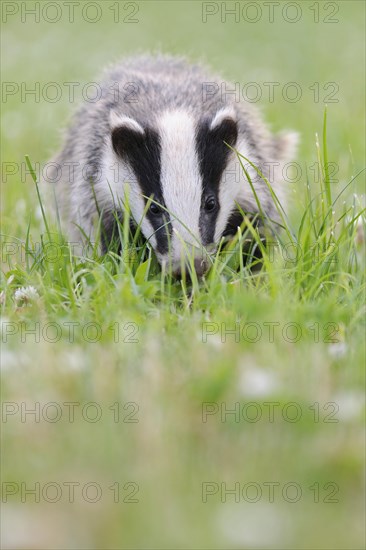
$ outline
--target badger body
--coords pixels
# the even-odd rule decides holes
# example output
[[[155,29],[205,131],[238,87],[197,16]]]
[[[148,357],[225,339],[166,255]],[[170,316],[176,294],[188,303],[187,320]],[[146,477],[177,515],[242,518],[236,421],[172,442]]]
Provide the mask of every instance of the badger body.
[[[92,241],[100,218],[103,249],[108,249],[116,218],[122,219],[127,200],[133,219],[153,248],[160,263],[169,262],[173,272],[179,272],[187,252],[194,254],[196,271],[201,275],[208,267],[206,253],[215,251],[223,235],[235,234],[242,221],[241,210],[251,216],[258,212],[257,198],[266,216],[276,220],[277,212],[267,184],[249,167],[248,171],[253,178],[256,198],[233,148],[250,160],[269,180],[279,199],[284,200],[280,175],[283,164],[291,157],[294,139],[292,134],[271,135],[255,108],[242,100],[239,104],[231,93],[222,94],[223,79],[210,73],[201,65],[193,65],[180,58],[165,56],[141,56],[127,59],[108,70],[101,81],[101,96],[96,102],[85,102],[76,113],[66,134],[63,149],[52,161],[47,180],[53,184],[64,230],[74,242],[88,236]],[[226,90],[232,89],[231,83],[226,83]]]

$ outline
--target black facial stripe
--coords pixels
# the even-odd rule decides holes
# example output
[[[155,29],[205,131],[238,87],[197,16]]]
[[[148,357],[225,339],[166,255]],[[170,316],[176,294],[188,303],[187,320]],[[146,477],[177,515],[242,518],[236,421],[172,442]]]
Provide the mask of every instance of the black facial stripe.
[[[240,227],[243,221],[243,216],[241,212],[237,209],[235,209],[231,214],[229,218],[225,229],[223,233],[223,236],[235,236],[237,232],[237,228]]]
[[[105,254],[109,250],[112,243],[119,235],[118,230],[118,225],[117,218],[122,225],[122,213],[120,211],[116,212],[102,213],[101,234],[101,241],[102,253]],[[118,248],[119,253],[121,249],[121,244]]]
[[[246,267],[249,263],[253,265],[251,269],[255,271],[261,268],[260,260],[264,257],[263,256],[261,249],[257,242],[248,235],[248,236],[242,246],[243,258],[243,262]],[[243,222],[243,214],[237,207],[232,213],[229,218],[227,225],[223,234],[224,237],[234,237],[237,233],[237,228],[240,227]],[[261,223],[259,219],[251,214],[244,212],[249,218],[254,228],[260,229]],[[261,241],[264,247],[266,247],[266,240],[264,236],[261,236]],[[224,244],[224,248],[228,245],[226,244]]]
[[[153,196],[154,201],[165,207],[160,180],[161,174],[161,147],[159,135],[156,131],[150,128],[145,129],[144,134],[129,128],[123,126],[115,129],[112,133],[112,141],[114,150],[130,165],[136,177],[142,192],[145,197],[145,205],[148,201],[149,197]],[[169,243],[167,231],[171,231],[171,227],[169,215],[164,209],[161,216],[155,216],[148,210],[146,215],[155,231],[158,252],[162,254],[168,253]],[[163,225],[168,222],[166,226]]]
[[[203,189],[202,192],[199,226],[203,246],[214,242],[214,237],[217,218],[220,209],[219,198],[219,187],[221,178],[224,170],[225,170],[230,153],[230,149],[224,142],[232,146],[236,143],[238,131],[236,122],[230,118],[225,118],[218,126],[211,130],[209,120],[204,121],[198,128],[196,142],[196,147],[198,156]],[[217,204],[217,208],[211,212],[206,212],[204,207],[207,199],[210,195],[216,198]]]
[[[237,233],[237,228],[242,225],[244,219],[244,215],[248,216],[249,219],[254,228],[258,228],[260,226],[260,222],[257,217],[253,217],[253,214],[247,212],[243,210],[243,214],[239,209],[240,208],[235,208],[232,212],[229,218],[225,229],[222,236],[235,236]]]
[[[123,213],[119,209],[113,212],[103,213],[102,212],[101,234],[101,239],[102,253],[104,254],[111,249],[117,253],[120,254],[122,250],[122,244],[120,240],[120,231],[123,231],[122,224],[123,226]],[[134,220],[130,217],[129,224],[131,234],[134,235],[137,226]]]

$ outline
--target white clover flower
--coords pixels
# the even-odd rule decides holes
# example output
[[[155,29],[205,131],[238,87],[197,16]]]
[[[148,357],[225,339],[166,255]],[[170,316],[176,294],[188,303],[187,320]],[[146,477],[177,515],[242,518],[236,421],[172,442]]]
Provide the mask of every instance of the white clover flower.
[[[273,372],[263,369],[255,367],[251,367],[249,368],[242,368],[239,377],[239,389],[242,395],[249,397],[265,397],[275,393],[279,386],[278,380]]]
[[[39,295],[36,289],[32,286],[28,286],[26,287],[22,287],[18,289],[14,292],[14,299],[17,305],[28,305],[39,298]]]
[[[348,421],[357,420],[357,418],[361,418],[363,414],[365,405],[365,399],[363,390],[354,389],[352,390],[344,390],[332,396],[331,400],[338,408],[336,415],[336,418],[341,421]]]
[[[328,349],[328,353],[333,357],[338,359],[343,357],[347,354],[348,348],[347,344],[344,342],[337,342],[331,344]]]

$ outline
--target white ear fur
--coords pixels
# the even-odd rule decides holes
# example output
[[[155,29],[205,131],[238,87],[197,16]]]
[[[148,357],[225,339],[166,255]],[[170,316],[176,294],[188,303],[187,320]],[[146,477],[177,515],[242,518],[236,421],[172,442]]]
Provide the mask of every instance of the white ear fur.
[[[228,118],[232,119],[236,122],[236,114],[234,108],[230,106],[226,106],[228,107],[224,107],[217,112],[210,125],[210,130],[214,130],[213,129],[221,124],[223,120]]]
[[[139,133],[144,134],[144,130],[142,126],[138,122],[131,118],[126,116],[120,115],[113,111],[110,111],[110,123],[111,131],[117,128],[122,127],[139,132]]]

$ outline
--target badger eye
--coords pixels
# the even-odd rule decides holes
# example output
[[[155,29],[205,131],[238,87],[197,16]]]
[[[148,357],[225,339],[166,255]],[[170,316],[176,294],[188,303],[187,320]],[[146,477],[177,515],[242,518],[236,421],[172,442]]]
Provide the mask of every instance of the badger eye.
[[[208,212],[212,212],[216,207],[217,203],[215,198],[213,197],[211,197],[207,199],[205,203],[205,210]]]
[[[154,215],[158,215],[161,214],[161,210],[159,206],[152,202],[149,208],[150,212]]]

